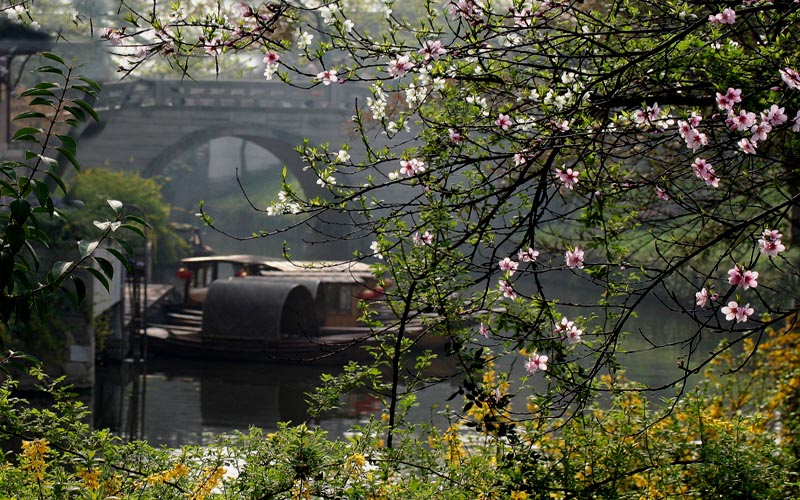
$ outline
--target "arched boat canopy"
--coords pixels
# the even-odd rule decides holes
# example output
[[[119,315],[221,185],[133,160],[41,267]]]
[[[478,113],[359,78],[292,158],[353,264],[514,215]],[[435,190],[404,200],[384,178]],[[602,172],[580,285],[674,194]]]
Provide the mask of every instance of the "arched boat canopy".
[[[260,279],[235,278],[227,280],[217,280],[211,284],[204,304],[202,336],[213,340],[244,340],[276,342],[286,338],[305,338],[319,336],[319,327],[314,298],[307,287],[295,282],[283,281],[272,281]]]

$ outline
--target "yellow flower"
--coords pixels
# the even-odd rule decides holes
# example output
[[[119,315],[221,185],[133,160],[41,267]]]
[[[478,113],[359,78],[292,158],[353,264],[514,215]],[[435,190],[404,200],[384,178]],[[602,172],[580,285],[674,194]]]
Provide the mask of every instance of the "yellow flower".
[[[195,487],[191,493],[187,493],[187,497],[191,500],[202,500],[210,494],[213,489],[217,487],[226,471],[227,470],[223,467],[218,466],[213,468],[209,467],[205,468],[203,472],[203,476],[200,481]]]
[[[99,490],[100,484],[99,482],[100,472],[98,469],[82,469],[78,471],[76,475],[81,481],[84,486],[91,491]]]
[[[46,467],[45,457],[50,451],[48,446],[49,442],[44,439],[35,439],[32,441],[23,441],[22,445],[21,462],[23,470],[29,471],[36,481],[43,481]]]
[[[349,460],[354,465],[358,468],[362,468],[366,463],[366,458],[361,454],[356,453],[351,456]]]
[[[526,500],[528,499],[528,495],[526,492],[522,491],[512,491],[511,494],[511,500]]]

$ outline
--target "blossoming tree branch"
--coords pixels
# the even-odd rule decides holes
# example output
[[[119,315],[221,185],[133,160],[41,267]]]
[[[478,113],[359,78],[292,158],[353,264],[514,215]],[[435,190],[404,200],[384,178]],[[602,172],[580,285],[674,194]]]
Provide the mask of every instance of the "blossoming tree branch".
[[[749,337],[757,343],[765,329],[795,315],[798,286],[797,247],[800,237],[798,158],[800,147],[800,76],[798,62],[800,4],[796,0],[707,2],[665,0],[557,1],[459,0],[417,3],[414,15],[399,13],[397,2],[320,2],[216,3],[201,16],[189,16],[178,3],[120,4],[129,24],[109,27],[103,32],[129,73],[152,60],[165,58],[189,72],[195,58],[219,60],[255,53],[263,58],[263,77],[302,87],[345,85],[364,89],[364,98],[353,103],[353,125],[364,153],[356,156],[351,146],[305,145],[300,149],[310,174],[331,193],[328,199],[307,199],[287,183],[276,201],[264,209],[270,214],[344,212],[352,216],[354,236],[373,235],[362,257],[374,263],[376,270],[396,283],[387,297],[402,325],[428,312],[429,335],[445,335],[467,372],[465,388],[471,401],[499,410],[513,393],[529,394],[539,411],[561,410],[596,386],[597,376],[611,368],[630,321],[644,302],[657,301],[692,320],[694,326],[681,349],[679,383],[719,354],[695,349],[700,337],[717,335],[735,344]],[[482,381],[479,372],[504,355],[518,359],[527,372],[518,380]],[[565,296],[566,284],[590,285],[595,301],[576,303]],[[654,350],[667,343],[643,331]]]

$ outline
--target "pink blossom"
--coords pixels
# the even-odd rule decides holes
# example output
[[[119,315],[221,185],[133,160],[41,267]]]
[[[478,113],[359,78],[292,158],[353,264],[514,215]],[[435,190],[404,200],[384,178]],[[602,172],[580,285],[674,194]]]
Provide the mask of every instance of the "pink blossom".
[[[557,323],[554,330],[556,334],[560,334],[563,338],[563,334],[574,326],[574,322],[567,319],[567,317],[562,317],[560,323]]]
[[[735,267],[730,269],[728,272],[729,277],[728,281],[730,285],[740,285],[742,278],[742,273],[739,267],[735,265]]]
[[[783,106],[779,108],[776,104],[772,104],[769,110],[765,110],[761,112],[761,120],[767,122],[772,127],[780,125],[787,121],[788,117],[785,113],[785,109]]]
[[[744,110],[740,110],[739,115],[731,114],[726,122],[727,124],[729,119],[730,121],[729,127],[733,130],[740,131],[748,131],[755,123],[757,117],[755,113]]]
[[[799,109],[796,115],[792,120],[792,126],[791,130],[794,132],[800,132],[800,111]]]
[[[708,144],[708,140],[706,134],[700,132],[693,128],[691,128],[684,136],[687,147],[695,151],[701,147]]]
[[[415,232],[412,238],[413,242],[416,246],[425,245],[431,245],[433,241],[433,236],[429,231],[425,231],[421,236],[419,232]]]
[[[527,151],[525,152],[514,153],[514,162],[515,166],[519,166],[525,164],[528,160]]]
[[[569,344],[573,344],[580,343],[583,332],[582,330],[573,325],[570,329],[566,331],[565,338]]]
[[[547,371],[547,366],[548,356],[544,355],[540,355],[534,352],[525,363],[525,368],[529,373],[534,374],[540,371]]]
[[[573,191],[575,185],[579,182],[578,178],[581,172],[568,168],[564,171],[557,169],[555,171],[556,175],[565,187]]]
[[[725,8],[722,12],[715,15],[710,15],[708,19],[710,23],[715,24],[720,24],[727,25],[734,24],[736,19],[736,11],[730,8]]]
[[[762,121],[750,128],[753,134],[751,140],[754,144],[754,147],[756,142],[766,140],[768,133],[772,131],[772,126],[766,121]]]
[[[730,301],[727,306],[721,307],[721,312],[726,315],[726,320],[731,321],[735,319],[737,323],[747,321],[748,317],[754,314],[754,309],[750,308],[750,303],[740,307],[736,301]]]
[[[103,28],[100,32],[100,37],[109,41],[112,46],[118,46],[122,44],[122,38],[124,34],[124,28],[119,30],[112,28]]]
[[[398,78],[406,74],[413,66],[413,64],[410,60],[410,55],[403,55],[399,56],[388,63],[387,71],[392,77]]]
[[[756,154],[756,143],[746,138],[742,138],[738,143],[741,150],[744,154]]]
[[[692,169],[697,177],[705,181],[707,185],[714,187],[719,187],[719,179],[715,174],[715,172],[711,164],[704,159],[698,157],[692,164]]]
[[[438,60],[440,56],[441,56],[447,53],[447,50],[443,46],[440,40],[431,41],[433,40],[428,40],[423,43],[422,48],[418,52],[424,55],[426,61],[430,59]]]
[[[678,131],[681,137],[685,139],[687,134],[693,129],[693,127],[689,122],[680,120],[677,123],[678,127]]]
[[[503,271],[507,272],[510,277],[515,273],[518,268],[518,262],[511,260],[508,256],[499,262],[499,268]]]
[[[462,141],[463,137],[462,136],[457,130],[450,128],[448,131],[449,139],[453,142],[457,143]]]
[[[332,83],[338,83],[339,79],[337,76],[337,72],[334,68],[330,70],[326,70],[317,74],[317,78],[321,80],[326,87]]]
[[[280,58],[279,54],[275,52],[271,51],[266,53],[263,59],[263,62],[267,64],[277,64]]]
[[[719,108],[723,110],[732,110],[734,104],[741,102],[741,89],[728,88],[725,94],[717,93],[716,96],[717,103]]]
[[[702,308],[705,308],[709,299],[708,290],[704,287],[699,291],[695,293],[696,301],[696,305]]]
[[[785,84],[789,87],[793,89],[800,89],[800,73],[793,69],[788,67],[783,69],[779,70],[782,79]]]
[[[691,127],[695,127],[699,126],[699,125],[702,120],[702,116],[697,114],[696,112],[692,112],[689,118],[687,119],[688,123]]]
[[[510,298],[508,299],[514,300],[517,296],[511,285],[508,281],[504,280],[499,280],[498,285],[500,290],[505,298]]]
[[[505,114],[500,113],[498,118],[495,122],[495,125],[499,126],[503,130],[508,130],[511,125],[513,124],[509,116]]]
[[[566,264],[569,268],[573,269],[577,268],[582,270],[584,267],[584,251],[579,248],[580,247],[575,247],[574,251],[567,250],[565,253],[565,258]]]
[[[400,163],[401,164],[400,173],[405,175],[412,176],[421,173],[425,171],[425,163],[419,160],[415,159],[408,160],[401,160]]]
[[[540,254],[539,252],[530,247],[526,250],[520,249],[518,253],[518,257],[520,261],[525,262],[535,262]]]
[[[486,323],[481,322],[479,329],[479,333],[485,338],[489,338],[490,331],[488,327],[484,324]]]
[[[670,197],[665,190],[658,186],[656,188],[656,193],[658,198],[664,201],[669,201]]]
[[[782,234],[777,230],[765,229],[762,234],[762,238],[758,240],[760,252],[770,257],[776,257],[779,253],[784,251],[786,247],[781,242]]]
[[[741,286],[745,290],[751,288],[756,288],[758,285],[757,280],[759,273],[755,271],[745,270],[743,272],[741,267],[737,265],[732,268],[728,271],[729,278],[728,280],[729,284]]]

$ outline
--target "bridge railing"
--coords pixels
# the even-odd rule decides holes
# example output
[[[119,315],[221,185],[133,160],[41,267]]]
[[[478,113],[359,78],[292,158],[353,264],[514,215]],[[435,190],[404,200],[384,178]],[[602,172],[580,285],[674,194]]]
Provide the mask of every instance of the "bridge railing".
[[[353,110],[356,99],[365,104],[369,91],[367,87],[357,84],[348,84],[325,86],[321,85],[310,89],[298,89],[281,82],[253,81],[209,81],[145,80],[138,80],[133,82],[116,82],[104,84],[102,91],[95,105],[98,111],[134,107],[194,107],[248,109],[314,109]]]

